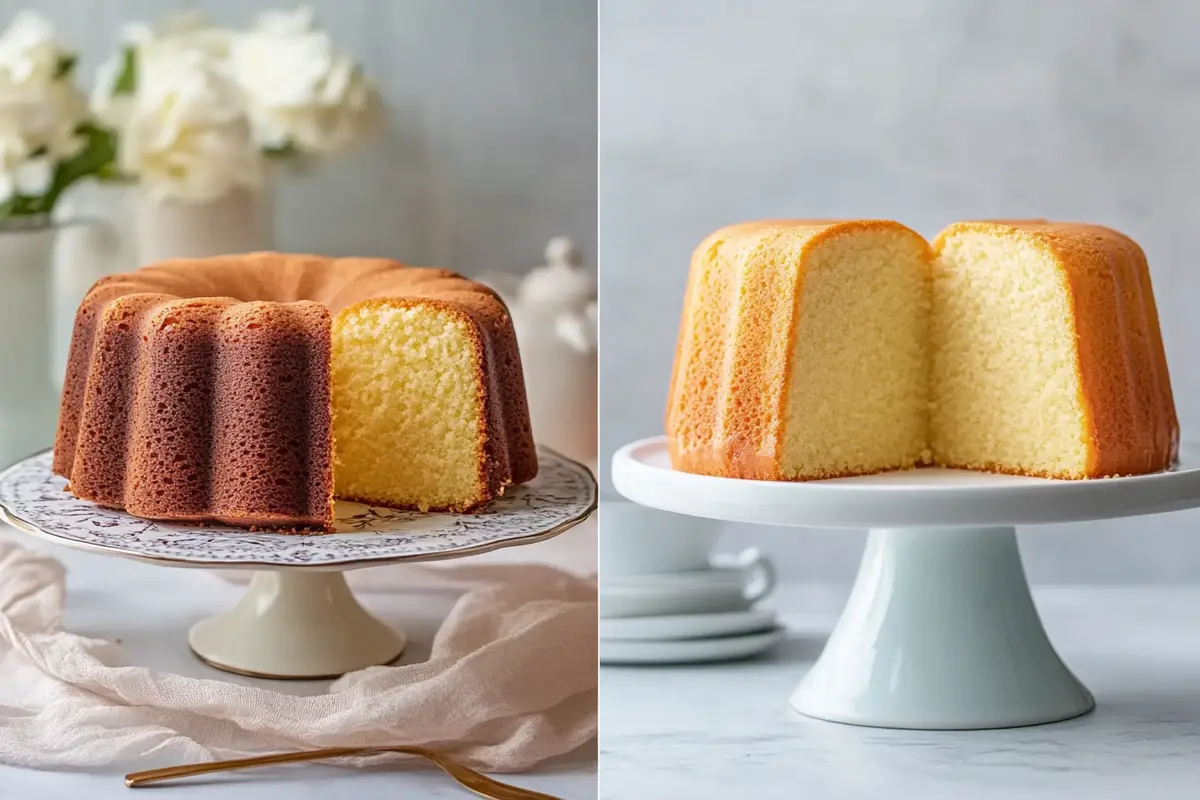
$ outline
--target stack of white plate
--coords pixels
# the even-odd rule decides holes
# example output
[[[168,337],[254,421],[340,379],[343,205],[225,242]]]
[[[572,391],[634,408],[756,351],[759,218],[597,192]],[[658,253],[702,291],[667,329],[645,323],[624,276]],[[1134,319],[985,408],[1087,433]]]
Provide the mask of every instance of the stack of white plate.
[[[602,664],[660,664],[723,661],[745,658],[763,653],[781,640],[784,634],[773,611],[753,606],[774,588],[775,576],[770,561],[753,548],[733,557],[714,557],[709,568],[684,571],[606,577],[601,569],[599,637],[599,655]]]

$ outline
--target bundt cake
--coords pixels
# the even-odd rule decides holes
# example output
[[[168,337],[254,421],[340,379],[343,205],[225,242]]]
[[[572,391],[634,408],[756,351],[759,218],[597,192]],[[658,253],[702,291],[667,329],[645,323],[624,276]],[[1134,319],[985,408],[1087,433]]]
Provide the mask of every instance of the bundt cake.
[[[1153,472],[1169,467],[1177,457],[1179,432],[1146,260],[1137,244],[1119,233],[1095,226],[1028,221],[958,223],[942,232],[931,247],[917,233],[893,221],[758,221],[724,228],[705,239],[693,256],[668,404],[666,427],[673,467],[687,472],[762,480],[810,480],[932,465],[1061,478],[1085,478]]]
[[[76,313],[52,465],[78,497],[150,519],[213,521],[248,527],[330,529],[334,497],[400,508],[468,511],[535,476],[537,466],[515,336],[506,308],[493,291],[446,270],[407,267],[384,259],[333,259],[316,256],[260,253],[216,258],[173,261],[102,279],[88,293]]]

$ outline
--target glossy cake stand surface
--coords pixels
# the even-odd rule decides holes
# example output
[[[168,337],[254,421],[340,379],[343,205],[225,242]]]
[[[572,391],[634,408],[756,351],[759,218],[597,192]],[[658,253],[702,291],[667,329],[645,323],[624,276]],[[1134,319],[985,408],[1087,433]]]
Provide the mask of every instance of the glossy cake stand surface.
[[[198,658],[225,671],[265,678],[312,679],[334,677],[354,670],[394,662],[405,648],[405,633],[375,618],[356,600],[344,576],[347,570],[398,563],[451,559],[546,540],[585,520],[595,510],[597,493],[594,477],[585,466],[541,447],[539,476],[473,514],[420,513],[338,501],[334,534],[298,535],[143,520],[77,499],[64,489],[65,481],[51,473],[49,451],[27,458],[0,473],[0,519],[40,538],[77,549],[175,567],[255,570],[245,595],[232,609],[198,622],[191,629],[187,641]]]
[[[867,544],[850,598],[820,657],[791,696],[791,705],[802,714],[830,721],[867,726],[931,730],[1003,728],[1054,722],[1085,714],[1095,707],[1094,698],[1056,654],[1036,611],[1018,551],[1015,526],[1103,519],[1166,512],[1200,506],[1200,447],[1184,444],[1177,469],[1152,475],[1087,481],[1059,481],[941,469],[923,469],[803,483],[752,481],[695,475],[671,470],[664,436],[630,443],[613,456],[613,480],[617,490],[634,502],[666,511],[719,520],[799,527],[869,529]]]

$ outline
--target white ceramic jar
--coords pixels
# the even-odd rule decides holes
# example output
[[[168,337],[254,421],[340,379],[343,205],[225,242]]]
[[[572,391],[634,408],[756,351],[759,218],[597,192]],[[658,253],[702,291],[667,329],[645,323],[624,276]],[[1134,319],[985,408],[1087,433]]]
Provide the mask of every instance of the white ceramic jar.
[[[52,356],[49,367],[52,380],[57,387],[62,385],[76,311],[84,296],[96,281],[109,274],[130,271],[140,266],[135,249],[136,242],[133,235],[131,205],[139,190],[131,184],[89,181],[76,185],[58,206],[54,214],[56,231],[53,249],[53,274],[51,292],[51,340]]]
[[[270,182],[257,189],[235,188],[214,201],[201,203],[157,199],[144,190],[137,192],[134,211],[135,252],[140,265],[176,258],[207,257],[228,254],[270,250],[274,248],[274,205]]]
[[[568,238],[559,237],[550,241],[545,249],[546,264],[519,278],[496,278],[491,282],[504,297],[512,315],[519,345],[535,441],[585,463],[593,463],[597,455],[597,348],[596,283],[589,271],[582,266],[580,254]]]
[[[50,294],[52,265],[51,256],[55,233],[50,218],[17,218],[0,225],[0,469],[24,457],[52,445],[58,414],[58,391],[47,365],[51,358],[51,309]]]

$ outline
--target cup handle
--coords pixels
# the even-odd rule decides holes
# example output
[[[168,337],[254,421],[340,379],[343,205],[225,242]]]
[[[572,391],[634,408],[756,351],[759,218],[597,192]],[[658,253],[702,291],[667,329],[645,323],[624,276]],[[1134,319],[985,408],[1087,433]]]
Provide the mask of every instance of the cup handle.
[[[753,603],[763,599],[773,591],[777,584],[777,576],[773,562],[770,557],[764,554],[757,548],[751,547],[742,551],[730,559],[731,565],[740,568],[746,577],[743,590],[743,595],[748,602]]]

